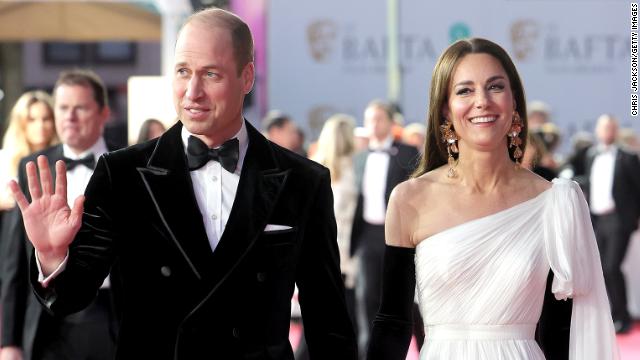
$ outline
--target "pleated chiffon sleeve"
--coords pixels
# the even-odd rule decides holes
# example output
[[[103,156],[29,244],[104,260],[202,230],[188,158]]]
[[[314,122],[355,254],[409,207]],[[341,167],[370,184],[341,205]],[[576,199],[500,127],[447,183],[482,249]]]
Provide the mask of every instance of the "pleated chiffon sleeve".
[[[544,238],[546,255],[554,275],[552,290],[557,299],[573,298],[569,356],[569,360],[599,360],[620,359],[605,286],[598,248],[592,226],[588,205],[578,184],[569,180],[555,179],[548,206],[544,214]]]

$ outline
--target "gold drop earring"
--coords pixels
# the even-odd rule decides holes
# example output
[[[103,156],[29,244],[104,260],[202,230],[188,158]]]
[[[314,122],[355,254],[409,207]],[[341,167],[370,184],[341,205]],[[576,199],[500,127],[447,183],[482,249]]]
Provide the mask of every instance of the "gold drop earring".
[[[520,160],[523,156],[523,152],[520,146],[522,143],[522,139],[518,136],[522,130],[522,122],[518,112],[514,110],[512,121],[511,129],[509,131],[508,136],[510,140],[509,147],[515,147],[513,154],[516,164],[516,169],[520,164]]]
[[[442,139],[446,144],[448,155],[448,163],[449,169],[447,173],[447,177],[451,178],[455,178],[457,175],[457,171],[454,169],[457,165],[457,160],[453,156],[454,153],[458,154],[459,150],[457,144],[458,137],[453,128],[453,125],[451,121],[445,118],[445,123],[442,125],[440,127]]]

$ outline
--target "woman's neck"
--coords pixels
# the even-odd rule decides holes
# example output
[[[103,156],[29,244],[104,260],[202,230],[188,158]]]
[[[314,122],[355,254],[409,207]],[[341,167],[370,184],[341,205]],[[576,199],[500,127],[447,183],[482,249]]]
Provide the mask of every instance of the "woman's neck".
[[[509,181],[513,176],[516,166],[509,157],[507,149],[488,152],[472,150],[460,153],[456,170],[458,174],[457,179],[463,186],[467,187],[470,191],[483,194],[492,192]]]

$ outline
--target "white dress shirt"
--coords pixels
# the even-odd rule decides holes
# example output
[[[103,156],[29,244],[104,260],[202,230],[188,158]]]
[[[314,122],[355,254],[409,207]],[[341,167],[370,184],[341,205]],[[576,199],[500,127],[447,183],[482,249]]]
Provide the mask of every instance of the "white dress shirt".
[[[595,157],[592,164],[590,176],[590,204],[591,212],[595,215],[604,215],[613,212],[616,208],[612,193],[614,173],[617,150],[615,146],[599,147],[599,152]]]
[[[78,196],[83,195],[94,170],[84,166],[80,165],[66,171],[67,179],[67,200],[70,208],[72,207],[75,200]],[[98,158],[108,151],[104,140],[101,136],[96,143],[87,150],[79,154],[74,153],[67,144],[63,144],[63,156],[70,159],[75,160],[80,159],[90,154],[93,154],[97,164]]]
[[[385,141],[381,142],[371,139],[369,144],[369,148],[372,152],[368,154],[365,166],[362,184],[363,204],[363,219],[368,223],[376,225],[383,225],[385,221],[386,209],[386,203],[385,198],[388,168],[389,168],[390,156],[389,152],[393,142],[393,137],[388,137]]]
[[[204,166],[196,170],[190,172],[194,191],[198,206],[202,215],[202,218],[211,249],[214,251],[218,244],[226,226],[234,201],[240,177],[241,170],[248,146],[248,136],[246,126],[243,120],[242,126],[238,132],[234,137],[238,139],[239,143],[239,158],[235,172],[231,173],[224,169],[218,161],[210,161]],[[188,139],[192,134],[183,126],[181,135],[186,153]]]

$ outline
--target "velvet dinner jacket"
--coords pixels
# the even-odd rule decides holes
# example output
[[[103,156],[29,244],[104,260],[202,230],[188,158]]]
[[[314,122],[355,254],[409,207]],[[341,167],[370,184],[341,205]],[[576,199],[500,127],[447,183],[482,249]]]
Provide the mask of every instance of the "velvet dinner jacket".
[[[246,121],[249,143],[236,195],[226,228],[215,251],[211,250],[192,186],[181,136],[182,123],[178,122],[158,139],[101,156],[87,190],[83,225],[71,246],[67,267],[45,290],[37,281],[36,264],[31,263],[31,282],[42,303],[55,314],[68,314],[83,308],[93,299],[100,284],[112,265],[119,267],[122,290],[118,300],[122,314],[116,353],[117,359],[294,359],[288,338],[290,322],[290,306],[295,282],[298,286],[307,342],[313,359],[356,359],[355,335],[346,310],[340,269],[329,174],[327,169],[269,142]],[[287,225],[290,229],[265,232],[267,224]]]

